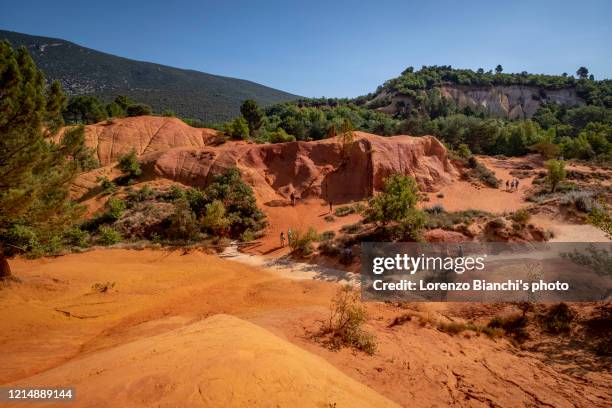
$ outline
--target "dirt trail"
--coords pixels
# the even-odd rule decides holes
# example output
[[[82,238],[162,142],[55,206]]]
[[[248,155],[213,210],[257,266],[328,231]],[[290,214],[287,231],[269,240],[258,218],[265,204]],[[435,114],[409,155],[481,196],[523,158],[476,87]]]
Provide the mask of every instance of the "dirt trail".
[[[428,193],[429,201],[421,204],[426,208],[439,203],[448,211],[458,211],[472,209],[496,213],[512,212],[530,205],[525,200],[525,194],[533,185],[534,175],[519,180],[518,189],[510,191],[506,189],[505,183],[517,177],[511,174],[522,166],[533,165],[533,158],[529,156],[525,158],[500,159],[491,157],[478,156],[478,160],[490,170],[494,172],[496,177],[501,180],[499,188],[492,188],[469,182],[456,177],[452,184],[441,187],[438,193]]]
[[[332,268],[316,264],[301,262],[297,262],[285,257],[281,258],[275,258],[249,253],[239,251],[236,243],[234,242],[225,249],[220,255],[220,257],[229,260],[260,268],[278,275],[285,278],[300,280],[320,280],[335,283],[356,285],[359,281],[359,274]]]

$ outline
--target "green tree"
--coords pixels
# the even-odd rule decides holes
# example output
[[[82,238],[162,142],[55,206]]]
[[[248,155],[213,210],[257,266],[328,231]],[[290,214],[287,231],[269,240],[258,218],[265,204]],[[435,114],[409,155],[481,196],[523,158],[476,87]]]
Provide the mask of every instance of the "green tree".
[[[225,236],[229,232],[230,220],[226,216],[226,209],[222,202],[218,200],[215,200],[205,206],[205,213],[201,220],[202,227],[207,231],[217,236]]]
[[[150,106],[145,104],[139,103],[137,104],[133,104],[128,106],[126,110],[127,116],[131,117],[136,116],[152,115],[152,110]]]
[[[250,135],[254,136],[256,132],[260,129],[263,123],[264,114],[255,101],[250,99],[244,101],[240,108],[240,112],[247,122],[248,124]]]
[[[81,209],[69,200],[69,185],[80,170],[80,162],[71,158],[84,149],[84,134],[77,129],[66,132],[56,142],[52,141],[63,123],[61,112],[65,102],[65,97],[59,84],[55,82],[46,88],[43,74],[36,66],[25,48],[13,49],[7,41],[1,41],[0,46],[0,277],[9,276],[11,272],[6,257],[15,253],[8,232],[18,225],[24,226],[35,232],[39,240],[51,242],[79,216]]]
[[[588,76],[589,72],[587,68],[582,66],[576,71],[577,76],[581,79],[586,79]]]
[[[496,74],[501,74],[503,71],[503,66],[502,68],[501,64],[498,64],[495,69]]]
[[[559,183],[565,179],[566,175],[565,164],[563,161],[555,160],[549,160],[545,163],[547,168],[547,179],[551,186],[551,192],[555,192],[557,187]]]
[[[398,222],[408,217],[418,201],[418,186],[415,180],[411,177],[395,173],[388,177],[385,181],[385,185],[382,192],[370,200],[369,207],[366,211],[366,218],[370,221],[376,222],[384,226],[388,223],[394,221]]]
[[[120,117],[125,116],[126,113],[122,106],[117,103],[113,101],[108,104],[107,104],[105,109],[108,116],[109,117]]]
[[[224,125],[224,131],[227,135],[233,139],[238,140],[244,140],[248,139],[249,135],[249,127],[247,122],[244,117],[240,116],[229,122]]]
[[[96,97],[87,95],[71,97],[63,113],[64,119],[68,124],[91,124],[99,122],[103,120],[107,117],[107,112],[104,106]]]
[[[175,212],[169,217],[170,225],[166,232],[171,239],[190,241],[197,239],[199,234],[199,228],[196,217],[191,208],[186,198],[180,198],[175,203]]]
[[[127,96],[123,95],[119,95],[114,99],[113,103],[114,102],[120,106],[124,111],[126,111],[128,106],[132,105],[133,103]]]
[[[137,158],[136,152],[133,148],[128,154],[124,155],[119,158],[118,166],[119,168],[127,179],[130,180],[137,177],[141,175],[142,171],[140,164]]]

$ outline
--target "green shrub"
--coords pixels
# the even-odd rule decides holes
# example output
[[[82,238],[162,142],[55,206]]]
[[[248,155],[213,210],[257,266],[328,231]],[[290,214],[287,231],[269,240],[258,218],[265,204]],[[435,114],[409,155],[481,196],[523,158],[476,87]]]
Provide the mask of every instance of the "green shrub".
[[[422,233],[428,221],[427,215],[422,211],[412,208],[397,225],[396,230],[400,239],[401,240],[420,241],[422,238]]]
[[[279,143],[292,142],[296,140],[294,136],[287,134],[285,130],[281,128],[279,128],[273,132],[269,132],[265,135],[267,139],[270,143]]]
[[[141,175],[142,173],[141,167],[138,161],[135,149],[132,149],[128,154],[124,155],[119,158],[118,166],[127,180],[133,179]]]
[[[88,232],[83,230],[77,226],[71,228],[64,232],[63,236],[67,244],[78,247],[85,247],[89,246],[90,236]]]
[[[100,183],[101,193],[103,195],[107,195],[116,192],[117,188],[116,184],[110,180],[105,176],[101,177],[98,177],[97,181]]]
[[[342,232],[346,234],[354,234],[362,230],[363,229],[363,225],[360,221],[356,223],[347,225],[343,225],[340,230]]]
[[[293,253],[304,255],[308,255],[312,253],[314,249],[313,246],[313,242],[319,241],[319,236],[314,228],[310,227],[305,234],[300,231],[296,229],[292,229],[292,233],[293,237],[290,243],[290,247]]]
[[[570,331],[572,322],[575,318],[575,314],[571,308],[565,303],[559,303],[559,304],[551,306],[545,314],[541,316],[541,324],[543,329],[548,332],[554,334],[567,333]]]
[[[526,330],[526,327],[529,321],[527,317],[521,314],[517,314],[505,318],[499,317],[495,317],[491,319],[487,326],[490,328],[496,329],[500,328],[503,329],[506,334],[512,337],[519,342],[526,340],[529,336]]]
[[[110,198],[106,204],[106,210],[105,214],[108,221],[112,222],[117,220],[121,218],[125,211],[126,207],[126,203],[119,199],[114,198]]]
[[[207,204],[216,200],[220,201],[225,205],[227,219],[230,220],[230,237],[239,237],[244,231],[249,230],[254,232],[259,231],[265,226],[265,215],[257,206],[255,197],[252,188],[242,180],[238,169],[234,167],[227,170],[224,173],[214,176],[211,184],[203,191],[201,196],[198,195],[198,200],[203,197],[203,203]]]
[[[318,335],[326,338],[326,343],[333,349],[338,349],[347,346],[360,350],[370,355],[374,354],[377,348],[375,336],[365,331],[363,327],[367,317],[366,308],[360,303],[360,292],[348,285],[346,285],[338,290],[332,301],[330,309],[330,315],[328,321],[324,323],[318,333]]]
[[[517,223],[522,226],[526,225],[531,217],[531,214],[527,211],[523,209],[522,209],[515,212],[510,216],[511,220],[515,221]]]
[[[20,224],[16,224],[11,226],[7,234],[7,243],[14,246],[19,248],[26,252],[39,250],[41,246],[38,236],[37,231],[31,227],[24,225]]]
[[[247,121],[241,115],[232,121],[225,124],[224,127],[224,133],[234,140],[245,140],[249,138],[249,129]]]
[[[343,207],[338,207],[334,210],[334,214],[339,217],[342,217],[347,216],[350,214],[354,213],[354,208],[347,206],[341,206]]]
[[[369,207],[366,211],[366,219],[383,225],[393,221],[400,221],[406,217],[411,209],[416,205],[418,198],[418,187],[416,181],[411,177],[398,174],[393,174],[386,179],[383,192],[370,200]]]
[[[158,193],[147,185],[137,190],[130,190],[127,195],[126,200],[129,204],[141,202],[157,198]]]
[[[213,202],[205,206],[205,213],[201,220],[202,227],[208,232],[216,236],[225,236],[229,231],[230,221],[226,216],[226,209],[222,202],[218,200],[214,200]]]
[[[491,220],[487,223],[487,227],[495,230],[498,229],[505,227],[505,222],[500,218],[496,218],[492,220]]]
[[[152,113],[152,108],[148,105],[140,103],[136,103],[138,104],[134,104],[127,106],[126,113],[128,117],[138,116],[151,115]]]
[[[169,218],[169,225],[166,230],[166,234],[169,239],[183,241],[192,241],[198,238],[200,230],[197,220],[186,199],[180,199],[175,202],[175,211]]]
[[[122,237],[120,233],[113,228],[109,226],[100,226],[98,230],[98,243],[105,246],[113,245],[118,243],[122,241]]]
[[[446,212],[443,206],[439,204],[436,204],[431,207],[425,208],[424,211],[429,214],[441,214],[445,212]]]

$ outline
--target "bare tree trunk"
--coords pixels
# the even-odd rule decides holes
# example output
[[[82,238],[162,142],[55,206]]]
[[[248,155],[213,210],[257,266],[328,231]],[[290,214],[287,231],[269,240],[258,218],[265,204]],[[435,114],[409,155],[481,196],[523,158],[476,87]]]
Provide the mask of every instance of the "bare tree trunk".
[[[4,254],[4,253],[0,248],[0,280],[12,276],[10,266],[7,259]]]

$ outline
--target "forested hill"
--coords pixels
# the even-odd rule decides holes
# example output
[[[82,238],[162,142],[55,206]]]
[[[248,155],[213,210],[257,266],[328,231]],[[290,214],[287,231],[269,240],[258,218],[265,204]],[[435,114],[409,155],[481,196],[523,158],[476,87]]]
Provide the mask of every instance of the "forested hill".
[[[449,66],[425,66],[418,70],[409,67],[397,77],[387,81],[373,93],[357,98],[354,102],[392,114],[405,114],[415,110],[436,114],[442,99],[451,103],[461,110],[509,119],[531,118],[541,106],[551,103],[568,107],[591,105],[612,108],[612,80],[596,80],[585,67],[577,67],[576,76],[565,73],[561,75],[536,74],[524,72],[520,73],[504,73],[502,65],[498,65],[494,71],[459,69],[455,69]],[[447,112],[439,112],[443,117]]]
[[[297,96],[249,81],[182,69],[146,62],[132,60],[97,51],[60,39],[35,36],[8,31],[0,30],[0,40],[6,39],[14,46],[26,46],[37,65],[50,80],[59,80],[68,95],[94,94],[109,101],[119,94],[126,95],[132,100],[150,105],[158,113],[168,108],[183,117],[195,118],[208,122],[216,122],[226,120],[239,114],[240,104],[246,99],[255,99],[261,106],[296,99]]]

